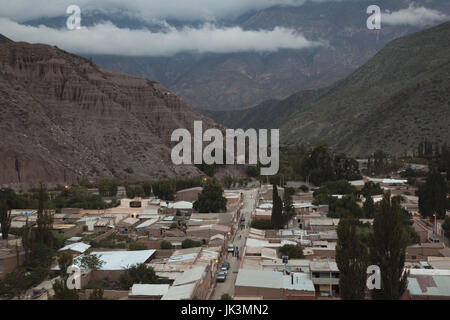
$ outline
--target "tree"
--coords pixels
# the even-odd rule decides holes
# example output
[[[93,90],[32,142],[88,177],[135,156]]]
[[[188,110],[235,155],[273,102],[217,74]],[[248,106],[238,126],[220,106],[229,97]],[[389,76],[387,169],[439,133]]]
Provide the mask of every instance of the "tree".
[[[188,238],[182,241],[182,247],[183,249],[196,247],[200,247],[201,245],[202,244],[198,241],[195,241],[191,239]]]
[[[98,187],[100,195],[103,196],[115,197],[117,195],[118,185],[117,181],[116,180],[104,179],[98,183]]]
[[[274,229],[274,228],[271,221],[267,220],[254,220],[256,219],[252,220],[250,225],[251,227],[252,228],[264,230]]]
[[[283,227],[283,218],[282,214],[283,208],[283,203],[281,199],[278,194],[277,185],[273,184],[273,193],[272,202],[273,200],[271,219],[272,226],[276,229],[279,229]]]
[[[303,251],[302,247],[299,245],[287,244],[280,247],[279,251],[281,254],[289,257],[289,259],[302,259],[304,258]]]
[[[6,201],[2,201],[0,204],[0,223],[1,227],[2,239],[7,240],[8,238],[11,222],[11,211],[8,210],[8,206]]]
[[[45,210],[45,201],[48,197],[45,188],[41,182],[39,192],[38,200],[37,221],[36,219],[37,227],[37,237],[41,243],[45,243],[47,245],[51,247],[53,246],[53,237],[50,230],[53,224],[53,216],[49,210]]]
[[[223,295],[222,293],[221,300],[233,300],[233,299],[229,294],[225,293]]]
[[[341,218],[337,230],[338,239],[336,246],[336,262],[340,271],[339,284],[341,298],[345,300],[364,299],[365,295],[366,281],[366,272],[369,259],[368,250],[357,232],[358,221],[355,217],[347,216],[348,217]]]
[[[322,141],[317,144],[306,156],[302,164],[301,172],[303,176],[308,177],[310,181],[316,185],[320,185],[322,183],[326,181],[330,181],[335,179],[333,166],[332,159],[329,147],[326,142]]]
[[[444,224],[443,222],[442,226],[443,231],[444,229],[445,235],[449,240],[450,238],[450,217],[445,217]]]
[[[383,194],[383,190],[378,182],[376,184],[372,181],[370,181],[365,183],[363,189],[359,192],[366,198],[370,196]]]
[[[375,211],[375,205],[372,197],[370,196],[368,196],[365,201],[363,206],[364,216],[367,219],[371,219],[374,217]]]
[[[250,177],[258,177],[260,172],[260,168],[259,170],[258,166],[247,166],[245,169],[246,174]]]
[[[222,187],[218,184],[216,180],[208,180],[202,191],[198,196],[198,200],[194,202],[193,206],[195,210],[201,213],[205,213],[218,212],[226,211],[226,207],[227,201],[223,196],[223,191]]]
[[[282,218],[283,226],[287,225],[291,219],[295,216],[295,210],[293,204],[292,196],[290,192],[289,193],[287,187],[285,190],[284,196],[283,207],[283,211]]]
[[[233,178],[230,176],[225,176],[222,181],[223,181],[224,186],[228,189],[233,185]]]
[[[358,204],[354,195],[347,195],[339,199],[335,197],[330,197],[328,217],[335,218],[339,218],[344,217],[350,215],[357,218],[362,218],[364,213],[362,208]]]
[[[436,168],[432,168],[428,174],[426,178],[426,182],[424,184],[420,185],[417,194],[419,198],[419,209],[421,213],[424,217],[431,217],[435,212],[440,220],[445,217],[447,204],[447,183],[444,178]]]
[[[58,279],[53,283],[53,287],[54,295],[49,299],[52,300],[79,300],[79,298],[78,293],[76,289],[68,289],[66,286],[66,282],[62,279]]]
[[[146,250],[149,248],[143,243],[135,242],[131,242],[129,245],[129,250],[131,251]]]
[[[163,241],[162,241],[160,245],[161,249],[172,249],[173,247],[171,243],[171,242],[165,240]]]
[[[153,268],[143,263],[141,263],[130,266],[125,275],[121,276],[120,281],[120,285],[122,290],[128,290],[134,284],[160,284],[165,283],[165,280],[159,278],[156,274]]]
[[[101,257],[101,256],[89,253],[86,253],[75,259],[75,260],[78,266],[82,269],[93,270],[97,270],[101,268],[104,264],[105,262],[99,258]]]
[[[67,272],[67,268],[72,265],[73,261],[72,255],[68,252],[61,252],[57,254],[57,258],[59,269],[59,279],[55,280],[53,284],[54,295],[50,298],[53,300],[78,300],[79,298],[78,294],[76,289],[71,289],[67,288],[67,282],[69,275]]]
[[[99,281],[94,281],[93,286],[93,290],[90,294],[88,298],[90,300],[106,300],[106,298],[104,296],[104,291],[102,283]]]
[[[66,251],[64,251],[58,253],[57,257],[59,269],[59,275],[62,279],[67,280],[68,276],[67,271],[68,267],[72,265],[73,263],[73,258],[72,254]]]
[[[374,299],[400,299],[406,288],[407,282],[407,274],[403,274],[405,259],[405,255],[408,239],[402,223],[401,208],[398,201],[391,201],[391,197],[390,190],[384,194],[383,198],[375,213],[373,225],[373,235],[370,242],[370,256],[371,264],[379,266],[381,273],[381,289],[376,289],[371,292]]]

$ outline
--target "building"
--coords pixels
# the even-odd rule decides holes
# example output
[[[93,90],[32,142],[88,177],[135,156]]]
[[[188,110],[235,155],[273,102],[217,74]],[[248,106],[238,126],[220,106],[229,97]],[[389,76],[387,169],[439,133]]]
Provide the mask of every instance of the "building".
[[[292,273],[289,275],[285,275],[281,272],[266,270],[258,270],[240,269],[235,284],[235,297],[251,299],[256,298],[268,300],[310,300],[315,298],[315,294],[314,285],[306,273]]]
[[[70,253],[73,255],[79,255],[85,253],[91,246],[82,242],[76,242],[78,243],[73,243],[69,244],[58,250],[58,251],[62,252],[65,251]]]
[[[128,295],[128,300],[160,300],[168,292],[170,285],[168,284],[133,284]]]
[[[441,256],[440,251],[445,248],[444,244],[440,243],[420,243],[422,244],[417,244],[406,247],[406,254],[405,261],[420,261],[427,260],[428,257],[434,256],[438,257]]]
[[[408,277],[408,283],[406,292],[403,298],[411,300],[450,300],[450,270],[416,269],[410,269],[410,274]]]
[[[82,277],[82,285],[87,284],[89,280],[101,280],[107,278],[113,281],[118,281],[121,276],[125,274],[129,267],[143,263],[148,263],[156,252],[156,250],[138,250],[136,251],[115,251],[93,252],[90,254],[96,255],[103,263],[98,270],[93,270]],[[51,269],[54,270],[59,270],[59,265]],[[76,261],[73,263],[77,264],[80,263]]]
[[[194,187],[192,188],[184,189],[177,191],[176,195],[176,199],[179,201],[195,202],[198,198],[198,194],[202,192],[204,188],[200,187]]]
[[[339,270],[335,261],[325,260],[321,261],[311,261],[310,266],[311,279],[314,285],[317,295],[321,296],[332,297],[336,295],[339,291]]]
[[[261,186],[260,193],[260,199],[263,200],[268,200],[272,201],[273,193],[273,185],[269,184],[267,185],[265,185]],[[284,188],[277,186],[278,197],[279,196],[282,200],[284,197]]]

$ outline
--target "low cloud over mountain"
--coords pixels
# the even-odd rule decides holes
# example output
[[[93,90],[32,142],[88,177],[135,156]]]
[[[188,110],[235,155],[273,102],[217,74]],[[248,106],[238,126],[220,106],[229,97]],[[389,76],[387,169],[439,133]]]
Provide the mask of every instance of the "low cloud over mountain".
[[[240,27],[229,27],[219,28],[210,24],[204,24],[201,28],[185,27],[179,30],[172,27],[166,32],[154,32],[144,29],[140,30],[122,29],[108,22],[89,27],[84,27],[79,30],[57,29],[50,28],[42,25],[37,27],[22,25],[7,19],[1,18],[0,23],[0,28],[4,34],[13,39],[35,43],[40,42],[57,46],[72,52],[91,54],[107,54],[141,56],[169,56],[181,52],[212,53],[255,52],[272,52],[282,49],[301,49],[323,45],[323,43],[309,40],[292,29],[277,27],[272,30],[244,30]]]

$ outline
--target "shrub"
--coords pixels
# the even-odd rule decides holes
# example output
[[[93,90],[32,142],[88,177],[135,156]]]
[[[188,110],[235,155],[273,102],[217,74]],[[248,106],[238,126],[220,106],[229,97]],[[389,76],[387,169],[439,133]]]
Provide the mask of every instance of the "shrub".
[[[253,220],[251,223],[251,227],[253,228],[265,230],[269,229],[273,229],[273,226],[271,221],[269,220]]]
[[[303,251],[301,246],[297,245],[286,244],[279,249],[279,252],[284,255],[289,257],[289,259],[299,259],[304,258]]]
[[[146,245],[142,243],[137,242],[133,242],[129,244],[129,250],[132,251],[142,250],[146,250],[148,249],[147,245]]]
[[[161,249],[171,249],[173,248],[172,244],[168,241],[164,241],[166,240],[162,241],[160,245]]]
[[[183,249],[195,247],[200,247],[201,245],[201,243],[199,241],[195,241],[191,239],[186,239],[182,241],[182,247]]]

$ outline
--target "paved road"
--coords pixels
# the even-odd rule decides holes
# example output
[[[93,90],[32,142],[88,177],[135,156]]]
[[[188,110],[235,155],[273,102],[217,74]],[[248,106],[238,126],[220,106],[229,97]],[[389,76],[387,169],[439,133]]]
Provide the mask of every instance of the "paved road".
[[[225,282],[217,282],[210,299],[215,300],[219,300],[224,293],[234,296],[235,283],[241,260],[240,258],[233,257],[231,253],[228,253],[224,261],[230,262],[230,268]],[[252,212],[254,211],[258,192],[258,189],[252,189],[243,191],[243,200],[244,204],[241,210],[241,216],[245,217],[246,223],[250,224]],[[232,243],[239,248],[240,256],[243,253],[246,239],[247,237],[249,228],[239,229],[239,221],[237,221],[235,228],[236,232],[233,236],[231,243]]]

